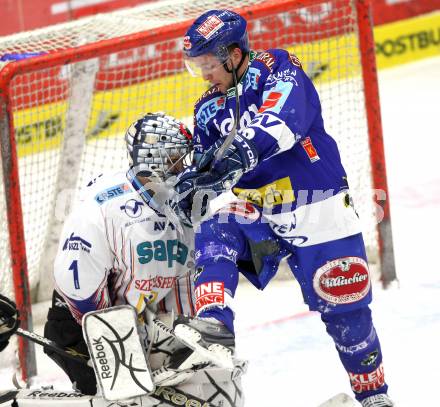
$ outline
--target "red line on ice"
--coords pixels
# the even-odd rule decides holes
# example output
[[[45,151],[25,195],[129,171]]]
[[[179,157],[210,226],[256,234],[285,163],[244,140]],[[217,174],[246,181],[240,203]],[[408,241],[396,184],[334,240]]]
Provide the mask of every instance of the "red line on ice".
[[[262,328],[267,326],[279,324],[292,320],[304,318],[316,313],[317,312],[311,311],[305,311],[303,312],[297,313],[292,315],[276,319],[253,325],[250,326],[244,329],[244,331],[251,331]]]

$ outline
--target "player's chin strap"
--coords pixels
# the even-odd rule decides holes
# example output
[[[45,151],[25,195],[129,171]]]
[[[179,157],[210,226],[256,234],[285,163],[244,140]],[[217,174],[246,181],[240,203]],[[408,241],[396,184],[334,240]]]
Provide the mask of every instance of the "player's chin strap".
[[[226,61],[223,65],[226,72],[231,73],[235,70],[238,71],[241,67],[243,64],[245,60],[247,55],[248,55],[248,52],[242,52],[242,56],[240,61],[237,67],[235,69],[233,65],[231,70],[228,68]]]

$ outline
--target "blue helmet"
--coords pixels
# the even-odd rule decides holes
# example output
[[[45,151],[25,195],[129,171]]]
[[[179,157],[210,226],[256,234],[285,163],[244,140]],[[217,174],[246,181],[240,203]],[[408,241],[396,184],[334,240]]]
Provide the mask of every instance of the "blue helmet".
[[[235,43],[244,52],[249,52],[249,45],[248,36],[246,28],[247,24],[246,20],[241,16],[233,11],[225,10],[210,10],[197,18],[188,30],[184,38],[184,52],[187,57],[195,57],[209,53],[213,53],[223,62],[227,59],[228,55],[227,47]]]

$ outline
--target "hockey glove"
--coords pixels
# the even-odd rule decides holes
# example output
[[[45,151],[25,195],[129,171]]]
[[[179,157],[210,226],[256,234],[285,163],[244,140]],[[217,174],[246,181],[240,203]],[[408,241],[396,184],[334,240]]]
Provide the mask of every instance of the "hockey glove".
[[[226,150],[223,156],[220,160],[216,160],[216,155],[223,143],[224,139],[217,140],[201,157],[197,165],[197,169],[202,175],[198,177],[195,184],[196,190],[213,190],[217,193],[225,192],[229,190],[236,184],[243,174],[254,169],[258,162],[258,153],[253,143],[242,136],[237,134],[232,143]],[[207,171],[207,175],[202,173]]]
[[[169,205],[183,223],[189,226],[192,226],[191,212],[195,190],[195,179],[201,174],[199,174],[196,166],[190,166],[177,176],[173,185],[175,192],[174,196],[169,204]]]
[[[219,139],[209,148],[202,155],[198,161],[197,165],[188,168],[178,176],[174,186],[179,196],[180,208],[185,209],[190,208],[194,194],[199,191],[214,191],[218,194],[230,190],[238,181],[243,174],[255,168],[258,161],[258,154],[252,142],[237,134],[234,141],[226,150],[221,160],[216,160],[216,154],[223,143],[225,139]]]
[[[243,174],[253,169],[257,165],[258,159],[257,152],[252,142],[237,134],[232,144],[226,150],[221,160],[216,161],[216,153],[223,143],[224,139],[217,140],[201,157],[196,165],[188,168],[177,177],[174,187],[177,193],[172,206],[177,215],[185,222],[191,219],[191,209],[197,208],[196,215],[205,216],[207,209],[209,200],[213,198],[212,194],[217,195],[230,190],[238,181]]]
[[[9,339],[16,331],[20,324],[18,311],[15,303],[4,296],[0,294],[0,352],[8,346]]]
[[[75,320],[69,310],[66,301],[55,291],[53,291],[52,306],[49,310],[46,323],[44,329],[44,336],[62,347],[67,347],[74,351],[84,355],[89,355],[88,349],[83,337],[81,326]],[[44,351],[49,357],[55,361],[68,376],[71,381],[81,393],[89,395],[95,395],[97,391],[96,377],[93,368],[81,364],[71,359],[54,352],[49,348],[44,347]]]
[[[220,191],[217,187],[219,180],[218,176],[207,173],[199,173],[197,166],[191,166],[178,176],[174,188],[176,192],[170,206],[184,224],[191,225],[195,222],[200,222],[203,217],[208,214],[209,201],[217,196]],[[203,179],[203,184],[199,186],[199,179]],[[212,185],[210,182],[213,179]]]

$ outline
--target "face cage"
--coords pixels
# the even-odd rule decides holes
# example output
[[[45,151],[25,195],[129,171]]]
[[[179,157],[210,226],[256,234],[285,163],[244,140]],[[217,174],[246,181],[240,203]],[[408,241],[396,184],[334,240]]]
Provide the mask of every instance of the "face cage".
[[[193,149],[191,144],[184,146],[159,146],[161,147],[154,146],[148,147],[144,145],[138,149],[136,163],[133,162],[133,169],[136,175],[149,177],[152,175],[165,181],[172,176],[176,175],[184,170],[184,169],[193,164]],[[153,154],[152,151],[157,152],[157,154]]]

